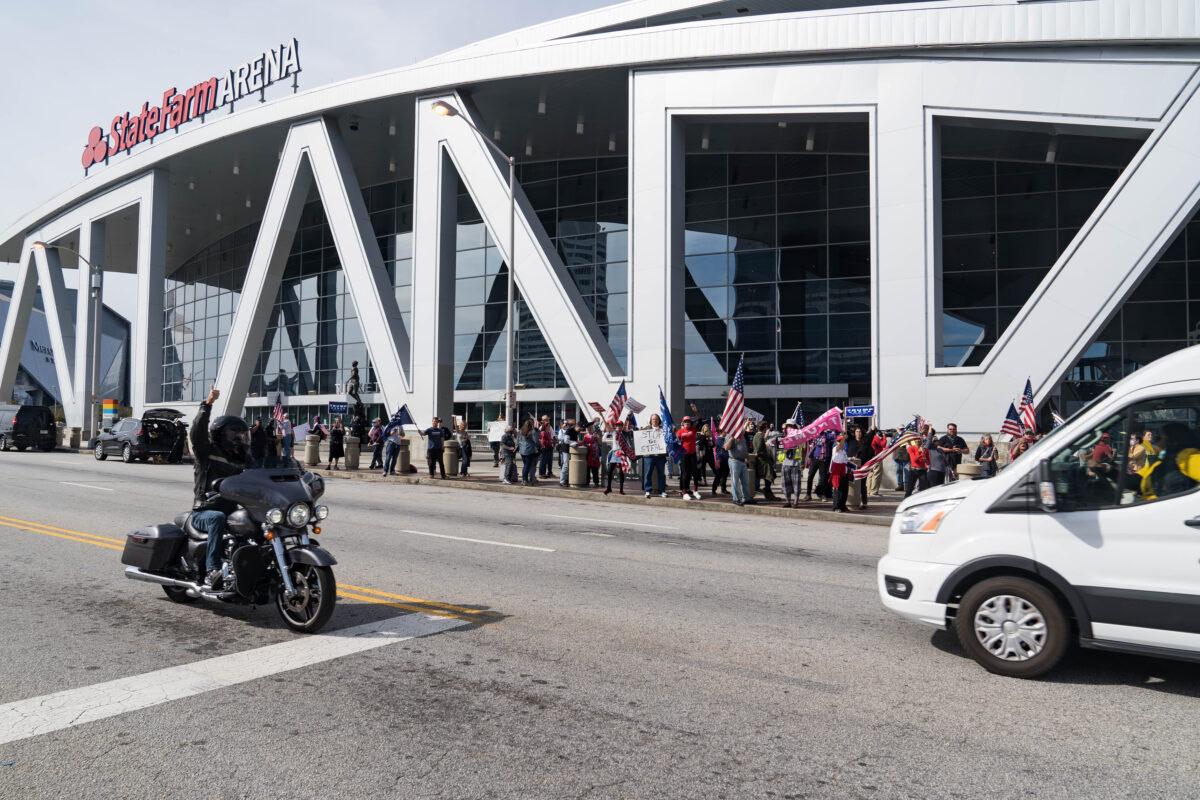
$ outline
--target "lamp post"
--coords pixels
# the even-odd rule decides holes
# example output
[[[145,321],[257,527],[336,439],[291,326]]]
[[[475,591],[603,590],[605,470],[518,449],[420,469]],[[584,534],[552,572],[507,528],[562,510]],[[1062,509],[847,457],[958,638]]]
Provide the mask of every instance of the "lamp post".
[[[92,323],[91,340],[89,344],[92,353],[90,381],[91,387],[89,402],[89,419],[90,433],[93,438],[98,434],[100,422],[99,418],[98,391],[99,374],[103,272],[75,249],[60,245],[49,245],[42,241],[34,241],[32,248],[43,251],[51,247],[57,250],[65,250],[72,253],[89,268],[90,301],[92,308]],[[83,290],[80,285],[76,291]]]
[[[516,425],[516,409],[514,377],[515,353],[515,249],[515,158],[506,153],[456,108],[442,100],[433,102],[431,107],[434,113],[444,117],[458,117],[506,162],[509,168],[509,209],[510,213],[508,237],[507,310],[505,376],[505,418],[508,424]]]

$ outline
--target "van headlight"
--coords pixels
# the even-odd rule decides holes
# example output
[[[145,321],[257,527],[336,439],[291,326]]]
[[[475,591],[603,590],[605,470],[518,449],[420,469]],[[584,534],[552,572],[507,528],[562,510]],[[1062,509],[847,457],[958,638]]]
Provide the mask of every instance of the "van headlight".
[[[317,505],[314,509],[314,515],[316,520],[320,521],[326,519],[329,514],[329,510],[327,506],[323,505]]]
[[[936,533],[945,517],[960,503],[962,499],[952,499],[915,505],[902,512],[900,520],[900,532],[908,534],[917,533],[931,534]]]
[[[269,524],[276,525],[283,521],[284,515],[280,509],[276,508],[271,508],[266,513],[265,518]]]
[[[301,528],[307,525],[311,518],[311,512],[307,503],[300,502],[292,505],[287,512],[287,521],[289,526],[293,528]]]

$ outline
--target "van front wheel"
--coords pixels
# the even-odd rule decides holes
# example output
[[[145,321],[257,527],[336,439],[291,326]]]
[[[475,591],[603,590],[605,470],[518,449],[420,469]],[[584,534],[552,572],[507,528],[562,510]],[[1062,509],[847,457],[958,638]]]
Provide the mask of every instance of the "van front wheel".
[[[1066,652],[1070,628],[1068,621],[1058,601],[1050,591],[1041,585],[1024,578],[1003,576],[985,580],[970,588],[962,598],[955,620],[956,633],[964,649],[982,666],[990,672],[1010,677],[1033,678],[1044,674],[1056,666]]]

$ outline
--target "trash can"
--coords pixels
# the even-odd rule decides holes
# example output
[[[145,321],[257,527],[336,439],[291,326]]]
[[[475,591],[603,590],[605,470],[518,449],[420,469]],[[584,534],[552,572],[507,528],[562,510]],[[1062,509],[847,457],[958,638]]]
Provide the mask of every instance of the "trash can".
[[[304,462],[307,466],[312,467],[318,466],[320,462],[320,444],[321,440],[319,436],[314,434],[305,436]]]
[[[361,452],[361,441],[358,436],[348,435],[345,440],[345,455],[344,459],[345,469],[350,470],[358,470]]]
[[[398,474],[407,476],[409,474],[411,465],[411,453],[410,442],[408,438],[402,438],[399,444],[399,451],[396,470]]]
[[[585,488],[588,482],[587,463],[587,447],[582,445],[571,445],[569,456],[569,485],[574,488]]]
[[[453,476],[457,476],[458,472],[461,455],[461,445],[455,440],[445,441],[442,459],[444,467],[447,477]]]

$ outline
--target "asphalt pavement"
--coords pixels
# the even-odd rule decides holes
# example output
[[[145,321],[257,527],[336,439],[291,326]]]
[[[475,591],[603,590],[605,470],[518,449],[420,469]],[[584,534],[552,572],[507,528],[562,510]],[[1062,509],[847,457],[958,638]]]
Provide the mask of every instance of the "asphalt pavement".
[[[836,798],[1197,797],[1200,671],[1188,664],[1078,650],[1046,681],[1018,681],[990,676],[965,657],[949,634],[904,623],[881,609],[873,569],[887,542],[885,528],[669,508],[650,500],[642,506],[409,485],[329,480],[323,543],[336,557],[341,599],[327,633],[300,645],[269,608],[173,604],[157,586],[125,580],[119,560],[122,536],[139,525],[167,520],[190,505],[191,467],[97,462],[82,454],[0,452],[0,798],[369,798]]]

